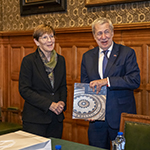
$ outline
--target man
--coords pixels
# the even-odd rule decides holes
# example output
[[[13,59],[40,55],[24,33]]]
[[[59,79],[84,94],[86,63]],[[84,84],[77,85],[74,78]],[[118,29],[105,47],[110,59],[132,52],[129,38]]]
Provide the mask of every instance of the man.
[[[99,90],[100,91],[102,86],[107,86],[106,102],[105,121],[90,120],[89,128],[88,132],[89,140],[89,145],[96,146],[101,148],[110,149],[110,141],[114,140],[119,130],[120,121],[120,117],[122,112],[132,113],[135,114],[136,112],[136,108],[133,90],[139,87],[140,83],[140,71],[136,60],[136,56],[134,50],[128,47],[113,42],[113,34],[114,36],[113,26],[110,20],[105,18],[101,18],[94,21],[92,25],[92,30],[94,38],[99,46],[90,50],[83,54],[82,62],[81,67],[81,83],[90,83],[90,87],[94,90],[95,86],[98,94]],[[104,73],[103,68],[103,59],[107,60],[107,64]]]

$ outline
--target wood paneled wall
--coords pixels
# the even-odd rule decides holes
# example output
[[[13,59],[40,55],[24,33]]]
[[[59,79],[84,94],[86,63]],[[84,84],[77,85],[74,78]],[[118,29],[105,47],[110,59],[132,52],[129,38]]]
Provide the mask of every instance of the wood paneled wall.
[[[55,48],[58,53],[64,56],[66,60],[67,78],[68,97],[67,98],[67,109],[65,113],[64,127],[63,134],[63,139],[64,139],[81,143],[88,144],[88,137],[87,133],[88,127],[88,122],[81,120],[73,120],[72,117],[73,95],[74,85],[75,82],[80,82],[80,68],[82,56],[83,53],[97,45],[92,35],[90,26],[85,28],[65,28],[56,30],[56,46]],[[11,106],[16,107],[23,109],[24,100],[20,96],[18,89],[18,82],[20,66],[23,57],[31,52],[35,51],[36,47],[33,41],[32,34],[33,31],[22,31],[18,32],[0,32],[0,87],[1,91],[0,96],[3,103],[0,103],[2,105],[5,107]],[[114,41],[117,43],[121,43],[128,46],[133,48],[135,51],[137,56],[137,60],[141,71],[141,84],[139,88],[135,91],[136,105],[138,114],[150,115],[150,58],[150,23],[143,23],[141,24],[132,24],[114,25],[115,29]],[[16,114],[12,114],[8,116],[11,121],[15,122],[19,122],[19,118]]]

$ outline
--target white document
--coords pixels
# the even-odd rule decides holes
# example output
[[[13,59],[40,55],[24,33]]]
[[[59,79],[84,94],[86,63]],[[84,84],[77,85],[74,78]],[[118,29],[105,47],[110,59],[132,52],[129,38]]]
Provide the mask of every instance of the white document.
[[[0,136],[0,150],[15,150],[24,149],[28,147],[37,145],[40,147],[37,148],[41,149],[46,150],[51,150],[51,140],[49,138],[45,138],[41,136],[39,136],[29,133],[25,132],[20,130],[21,131],[18,131],[6,134]],[[42,149],[45,148],[46,148],[49,147],[49,149]],[[44,146],[42,147],[41,146],[42,144]],[[38,145],[39,143],[41,145]]]
[[[72,118],[75,119],[88,119],[101,120],[105,120],[105,116],[106,94],[106,90],[107,90],[106,86],[103,86],[98,94],[96,94],[96,89],[94,93],[91,88],[90,88],[88,83],[75,83],[74,86],[74,96],[73,107],[73,111]]]
[[[37,144],[30,146],[19,150],[52,150],[51,145],[51,140],[49,140],[49,141]]]

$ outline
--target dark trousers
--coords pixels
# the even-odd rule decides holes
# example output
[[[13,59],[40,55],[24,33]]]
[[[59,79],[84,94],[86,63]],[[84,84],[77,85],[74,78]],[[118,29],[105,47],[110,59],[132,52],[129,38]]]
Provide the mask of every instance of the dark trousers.
[[[63,126],[63,122],[59,122],[56,120],[48,124],[40,124],[27,122],[23,121],[23,130],[27,132],[35,134],[41,136],[48,138],[51,137],[57,138],[61,138],[62,136]]]
[[[89,145],[99,147],[99,148],[110,149],[110,141],[114,140],[117,135],[117,134],[119,130],[120,129],[113,129],[108,125],[107,121],[97,121],[93,122],[90,122],[89,124],[88,135],[89,141]]]

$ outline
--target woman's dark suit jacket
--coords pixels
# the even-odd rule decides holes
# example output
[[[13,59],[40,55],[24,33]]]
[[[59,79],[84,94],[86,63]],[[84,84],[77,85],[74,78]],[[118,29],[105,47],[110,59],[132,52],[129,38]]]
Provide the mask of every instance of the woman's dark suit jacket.
[[[54,114],[53,112],[49,110],[49,108],[52,102],[55,102],[62,101],[66,104],[67,91],[66,82],[66,70],[65,61],[64,57],[58,54],[56,67],[54,69],[54,88],[52,88],[50,81],[46,72],[44,64],[38,52],[38,50],[34,51],[36,52],[30,54],[23,58],[23,60],[21,66],[20,74],[19,79],[19,91],[21,95],[24,99],[25,100],[23,112],[23,121],[34,123],[46,124],[51,122],[52,121],[52,117],[56,116],[59,122],[63,121],[64,117],[63,112],[59,115]],[[65,107],[64,111],[67,108]]]

